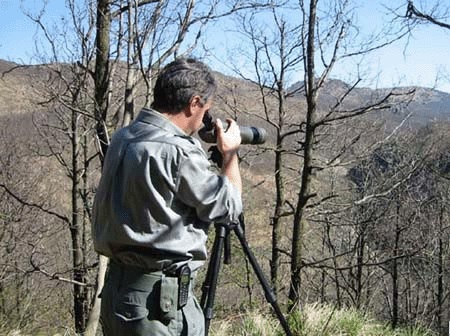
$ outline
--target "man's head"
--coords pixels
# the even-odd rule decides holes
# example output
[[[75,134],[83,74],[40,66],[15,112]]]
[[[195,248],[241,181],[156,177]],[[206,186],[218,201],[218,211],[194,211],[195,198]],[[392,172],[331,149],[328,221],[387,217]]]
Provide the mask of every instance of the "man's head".
[[[193,99],[197,99],[199,104],[205,104],[210,102],[216,91],[217,85],[209,67],[203,63],[193,59],[188,59],[180,58],[165,66],[159,75],[156,82],[154,90],[154,100],[152,104],[152,108],[166,114],[176,114],[184,110],[192,103]]]

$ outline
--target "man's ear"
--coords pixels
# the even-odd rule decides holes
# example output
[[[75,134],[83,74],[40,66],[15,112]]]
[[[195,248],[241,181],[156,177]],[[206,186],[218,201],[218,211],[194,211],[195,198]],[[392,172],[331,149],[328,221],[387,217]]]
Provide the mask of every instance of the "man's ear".
[[[203,107],[202,100],[200,96],[196,95],[192,97],[188,106],[187,112],[189,117],[194,111],[195,111],[199,108]]]

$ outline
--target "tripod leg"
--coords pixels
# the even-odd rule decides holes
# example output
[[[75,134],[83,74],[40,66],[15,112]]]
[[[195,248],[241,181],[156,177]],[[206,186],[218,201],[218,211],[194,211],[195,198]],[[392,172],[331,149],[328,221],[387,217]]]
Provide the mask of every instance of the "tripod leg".
[[[207,272],[205,276],[205,279],[202,285],[202,294],[200,304],[202,308],[204,308],[208,297],[209,292],[212,282],[212,278],[214,271],[217,267],[216,263],[220,262],[221,253],[218,246],[220,241],[216,231],[215,238],[211,252],[210,259],[208,265]]]
[[[227,236],[227,232],[225,227],[217,224],[216,229],[216,234],[210,261],[207,272],[204,284],[203,283],[202,289],[201,306],[202,306],[205,318],[205,335],[208,336],[209,330],[210,322],[214,314],[213,309],[218,278],[221,262],[222,251],[224,247],[225,237]]]
[[[292,336],[289,326],[276,300],[276,297],[271,287],[265,277],[255,257],[251,251],[245,238],[243,230],[241,224],[238,224],[234,227],[234,231],[238,238],[243,249],[245,254],[250,262],[257,277],[263,288],[265,294],[266,300],[270,303],[274,310],[287,336]]]

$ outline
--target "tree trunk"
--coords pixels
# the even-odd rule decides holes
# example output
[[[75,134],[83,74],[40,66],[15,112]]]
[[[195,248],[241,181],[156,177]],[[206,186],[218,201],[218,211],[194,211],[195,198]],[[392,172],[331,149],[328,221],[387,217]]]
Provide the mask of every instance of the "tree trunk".
[[[72,111],[71,125],[72,157],[72,186],[71,190],[72,204],[72,218],[70,230],[71,234],[72,244],[73,279],[76,281],[73,286],[74,292],[73,297],[74,310],[75,330],[79,333],[84,331],[87,314],[85,303],[87,299],[86,296],[85,287],[78,283],[84,283],[86,278],[83,254],[82,238],[83,228],[81,224],[80,211],[79,196],[78,196],[80,180],[79,173],[78,160],[79,148],[78,115]]]
[[[109,73],[110,63],[109,59],[110,55],[110,33],[111,19],[110,4],[111,0],[98,0],[97,6],[96,41],[95,78],[94,76],[95,88],[95,115],[97,123],[96,130],[100,148],[101,160],[103,160],[105,154],[108,146],[108,136],[106,123],[109,101],[108,97],[110,82]]]
[[[339,310],[342,306],[341,293],[339,279],[338,263],[336,255],[336,249],[333,243],[333,241],[331,235],[331,223],[329,219],[327,217],[326,224],[326,235],[328,244],[330,249],[331,249],[333,258],[332,257],[333,262],[334,270],[333,268],[334,274],[334,284],[336,296],[336,306]]]
[[[99,262],[97,278],[97,286],[91,310],[87,321],[86,328],[84,335],[87,336],[95,336],[97,331],[99,322],[100,314],[100,310],[101,302],[100,295],[104,285],[104,278],[106,271],[108,263],[108,258],[100,255],[99,258]]]
[[[127,13],[128,19],[128,46],[127,50],[128,54],[127,56],[128,60],[125,93],[125,107],[124,114],[122,122],[122,127],[128,125],[134,118],[134,102],[135,94],[136,76],[136,72],[137,62],[135,61],[136,57],[134,53],[135,35],[136,27],[135,23],[135,19],[137,11],[135,0],[128,0],[128,6],[129,8]]]
[[[394,243],[394,258],[392,262],[393,263],[392,268],[392,311],[391,326],[395,329],[398,325],[399,306],[398,302],[399,296],[399,290],[398,267],[398,259],[396,258],[399,253],[399,245],[401,232],[400,223],[400,206],[399,201],[397,201],[396,216],[395,240]]]
[[[317,113],[316,109],[317,91],[315,83],[315,66],[314,62],[315,52],[315,36],[316,14],[317,0],[311,0],[309,16],[306,58],[306,69],[305,92],[307,103],[307,110],[305,130],[305,137],[303,145],[303,163],[301,181],[301,185],[295,212],[293,224],[292,250],[291,269],[291,281],[289,293],[289,297],[291,308],[299,303],[300,295],[302,260],[302,248],[301,248],[304,231],[305,220],[304,217],[307,203],[311,196],[312,158],[315,133],[315,126],[314,121]]]
[[[282,173],[282,156],[281,152],[282,144],[279,135],[278,138],[277,149],[275,153],[275,173],[276,195],[276,201],[272,223],[272,256],[270,264],[271,281],[275,295],[277,295],[279,280],[280,253],[281,235],[282,237],[280,220],[282,215],[284,202],[285,202],[284,189],[284,181]]]
[[[437,319],[438,329],[441,334],[444,334],[445,326],[443,325],[444,317],[444,296],[445,298],[444,289],[444,243],[442,237],[444,236],[443,223],[444,208],[442,205],[439,216],[439,225],[438,246],[438,254],[437,269],[438,273],[437,292]],[[450,327],[450,321],[449,323],[449,329]]]
[[[96,131],[100,148],[100,157],[102,164],[109,144],[107,127],[106,123],[109,104],[110,70],[110,38],[111,16],[111,0],[98,0],[97,5],[96,42],[95,77],[94,76],[95,92],[95,115],[97,124]],[[97,286],[93,303],[86,325],[85,336],[95,336],[99,321],[101,300],[99,295],[103,287],[108,261],[106,257],[100,256],[97,277]]]
[[[357,256],[356,285],[356,291],[355,300],[356,308],[360,308],[361,304],[362,292],[362,281],[364,262],[365,237],[365,230],[366,229],[362,228],[359,233],[359,235],[357,239]]]

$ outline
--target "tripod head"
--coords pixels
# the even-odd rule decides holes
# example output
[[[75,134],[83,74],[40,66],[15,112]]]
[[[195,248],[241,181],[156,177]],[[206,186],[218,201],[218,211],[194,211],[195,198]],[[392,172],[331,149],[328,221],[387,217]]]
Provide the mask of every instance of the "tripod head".
[[[224,264],[228,265],[231,264],[231,246],[230,233],[236,229],[239,225],[242,229],[243,233],[245,233],[244,215],[241,212],[238,222],[220,223],[214,223],[216,230],[216,235],[223,235],[224,241],[224,254],[223,256]]]

